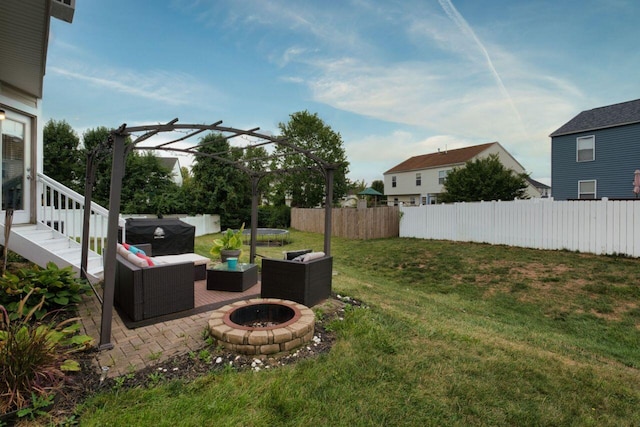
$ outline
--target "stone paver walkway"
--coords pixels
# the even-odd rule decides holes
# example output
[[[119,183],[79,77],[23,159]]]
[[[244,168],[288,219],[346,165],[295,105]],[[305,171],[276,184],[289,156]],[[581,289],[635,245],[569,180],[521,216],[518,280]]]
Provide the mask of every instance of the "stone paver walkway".
[[[114,377],[127,374],[162,362],[174,356],[185,354],[191,351],[197,351],[205,346],[204,333],[211,313],[218,307],[214,307],[209,311],[178,319],[158,323],[133,329],[128,329],[115,309],[113,313],[112,330],[112,337],[113,349],[100,351],[96,356],[95,362],[96,372],[100,372],[101,367],[105,366],[109,368],[108,377]],[[94,338],[97,347],[99,341],[101,326],[101,306],[94,294],[85,295],[79,309],[79,314],[82,320],[84,333]],[[222,293],[229,295],[229,302],[243,295],[236,293]],[[206,281],[195,282],[196,289],[206,287]],[[251,292],[247,291],[247,299],[255,296],[255,288]],[[224,305],[224,297],[216,296],[221,301],[220,305]],[[196,292],[196,306],[200,305],[198,301],[198,292]]]

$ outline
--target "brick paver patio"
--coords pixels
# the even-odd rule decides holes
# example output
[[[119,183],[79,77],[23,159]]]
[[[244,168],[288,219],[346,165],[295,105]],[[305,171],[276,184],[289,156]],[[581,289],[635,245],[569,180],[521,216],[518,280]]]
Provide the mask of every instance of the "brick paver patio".
[[[113,314],[111,342],[115,345],[113,349],[100,351],[95,358],[96,373],[104,366],[109,367],[108,377],[115,377],[139,370],[145,367],[155,365],[172,357],[201,349],[205,346],[203,335],[212,311],[234,300],[255,298],[260,292],[260,283],[243,292],[206,291],[206,280],[194,282],[195,292],[195,307],[211,304],[216,304],[210,310],[178,319],[158,323],[129,330],[115,309]],[[82,319],[84,333],[94,338],[97,347],[99,341],[101,326],[101,306],[94,294],[85,296],[79,308],[79,314]]]

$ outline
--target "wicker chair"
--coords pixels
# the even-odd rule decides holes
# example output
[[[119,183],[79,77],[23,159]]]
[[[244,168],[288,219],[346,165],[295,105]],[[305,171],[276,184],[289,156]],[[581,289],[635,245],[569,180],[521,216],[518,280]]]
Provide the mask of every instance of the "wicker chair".
[[[116,305],[133,321],[139,321],[163,315],[194,308],[194,262],[187,262],[172,264],[164,264],[147,267],[140,267],[133,264],[123,257],[116,255],[116,279],[114,300]],[[135,245],[149,254],[151,249],[150,245]]]
[[[328,298],[331,294],[332,272],[332,257],[329,256],[304,262],[266,258],[262,260],[261,293],[261,298],[277,298],[289,300],[311,307]]]

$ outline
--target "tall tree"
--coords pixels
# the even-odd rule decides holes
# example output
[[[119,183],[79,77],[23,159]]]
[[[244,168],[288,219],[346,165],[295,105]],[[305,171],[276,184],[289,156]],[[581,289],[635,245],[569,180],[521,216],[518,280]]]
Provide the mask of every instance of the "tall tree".
[[[242,155],[244,165],[251,170],[258,172],[263,172],[269,169],[270,165],[269,154],[265,148],[261,146],[247,146],[244,150],[243,157]],[[271,199],[272,186],[271,185],[274,179],[273,175],[268,174],[261,177],[258,186],[259,200],[267,199]]]
[[[439,200],[446,203],[499,200],[509,200],[526,198],[527,180],[528,175],[524,173],[517,173],[507,168],[501,163],[497,154],[493,154],[487,157],[466,162],[465,167],[455,168],[447,175],[444,185],[444,191],[439,196]]]
[[[43,131],[43,153],[44,157],[43,162],[43,170],[44,174],[74,190],[79,192],[83,192],[84,179],[85,173],[83,166],[83,154],[79,144],[79,138],[69,123],[63,120],[57,121],[51,119],[45,125]]]
[[[381,193],[382,194],[384,194],[384,181],[380,180],[374,180],[371,184],[371,188]]]
[[[171,178],[172,171],[162,165],[157,156],[150,152],[141,153],[134,151],[126,158],[125,174],[123,178],[122,195],[121,199],[122,203],[121,213],[151,213],[159,216],[172,213],[182,213],[178,195],[179,187]]]
[[[110,175],[112,159],[110,153],[105,153],[105,157],[101,158],[97,163],[96,180],[93,191],[92,200],[104,207],[108,208],[110,192]],[[83,153],[83,167],[86,168],[86,153],[103,143],[107,140],[110,131],[107,127],[102,126],[92,129],[88,129],[82,134],[82,138],[84,147]]]
[[[289,122],[279,124],[281,136],[286,138],[288,142],[311,152],[325,161],[339,165],[334,174],[333,203],[337,203],[346,193],[348,185],[346,176],[348,172],[348,166],[341,136],[332,130],[316,113],[312,114],[306,111],[291,113]],[[323,203],[325,195],[325,180],[323,174],[317,171],[318,166],[316,162],[302,154],[282,145],[277,145],[274,151],[278,158],[274,166],[280,169],[288,169],[292,172],[281,175],[279,193],[292,196],[292,206],[303,207],[314,207]]]
[[[159,214],[177,213],[181,208],[178,186],[172,181],[171,171],[164,167],[156,156],[152,153],[141,153],[133,151],[127,156],[122,184],[121,213],[144,213]],[[109,204],[110,191],[112,158],[110,152],[106,152],[97,165],[96,181],[94,187],[92,200],[101,205],[108,208]],[[98,127],[94,129],[89,129],[83,133],[83,141],[85,149],[85,153],[107,140],[110,131],[105,127]],[[86,164],[86,154],[85,158],[83,164]],[[128,138],[126,143],[131,143]]]
[[[196,156],[192,169],[193,179],[193,186],[189,189],[190,205],[194,213],[216,213],[220,215],[222,228],[238,228],[244,223],[248,223],[250,219],[251,205],[251,189],[249,177],[233,164],[240,161],[243,155],[242,149],[231,147],[228,141],[223,135],[216,133],[211,133],[200,139],[198,151],[204,155]],[[219,158],[210,157],[214,155]]]

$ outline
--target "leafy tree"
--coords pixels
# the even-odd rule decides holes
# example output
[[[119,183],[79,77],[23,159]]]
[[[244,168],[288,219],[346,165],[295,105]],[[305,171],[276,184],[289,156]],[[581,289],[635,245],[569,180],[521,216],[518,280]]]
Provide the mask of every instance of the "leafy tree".
[[[121,200],[121,213],[152,213],[159,215],[174,213],[179,213],[181,209],[179,195],[179,188],[171,178],[171,171],[162,165],[158,157],[150,152],[140,154],[135,151],[128,155],[124,173]]]
[[[45,125],[43,131],[43,152],[44,156],[43,163],[43,168],[44,174],[74,190],[79,192],[83,192],[85,172],[83,165],[84,165],[83,154],[79,146],[79,138],[69,123],[63,120],[57,121],[51,119]]]
[[[371,189],[372,188],[382,194],[384,194],[384,181],[380,180],[374,180],[371,185]]]
[[[288,142],[311,152],[325,161],[339,165],[334,174],[333,203],[337,203],[346,193],[348,166],[341,136],[332,130],[316,113],[312,114],[306,111],[291,113],[289,123],[279,123],[281,136],[287,138]],[[289,194],[292,198],[292,206],[303,207],[313,207],[323,203],[325,195],[325,178],[321,172],[309,169],[318,167],[315,161],[283,145],[277,145],[274,152],[278,157],[274,165],[277,169],[288,169],[292,171],[280,176],[278,190],[279,195]]]
[[[444,203],[500,200],[510,200],[527,198],[526,193],[528,175],[524,173],[517,173],[507,168],[501,163],[497,154],[493,154],[487,157],[466,162],[465,167],[455,168],[447,175],[444,185],[444,190],[438,198]]]
[[[178,213],[182,208],[179,195],[179,187],[171,180],[171,171],[162,165],[157,157],[151,153],[141,154],[134,150],[127,157],[125,164],[125,171],[122,183],[121,206],[121,213],[150,213],[159,214]],[[98,162],[92,200],[108,209],[109,204],[112,160],[111,153],[107,152]],[[83,140],[85,148],[85,153],[107,140],[110,131],[105,127],[94,128],[83,132]],[[86,154],[84,160],[86,164]],[[127,143],[131,142],[128,138]]]
[[[348,191],[352,191],[352,194],[357,194],[361,192],[367,188],[366,182],[363,179],[358,181],[358,180],[354,181],[348,180]]]
[[[256,147],[252,146],[247,146],[244,151],[243,158],[245,166],[254,171],[260,172],[269,170],[270,165],[269,154],[265,148],[261,146]],[[274,179],[273,175],[269,174],[262,176],[258,184],[259,200],[271,199],[272,183]]]
[[[232,147],[222,134],[211,133],[200,140],[198,151],[206,155],[196,156],[192,169],[193,179],[193,185],[188,188],[190,200],[191,213],[219,213],[222,228],[239,228],[242,224],[250,222],[251,200],[251,189],[249,177],[231,162],[241,161],[243,154],[242,149]],[[214,158],[207,154],[226,159],[226,161]]]
[[[96,169],[96,181],[93,189],[92,200],[102,206],[108,208],[109,204],[110,188],[110,175],[112,159],[110,154],[107,153],[104,158],[102,158],[98,161]],[[88,129],[83,133],[82,138],[84,146],[83,165],[86,169],[86,153],[107,140],[110,131],[107,127],[102,126],[92,129]]]

